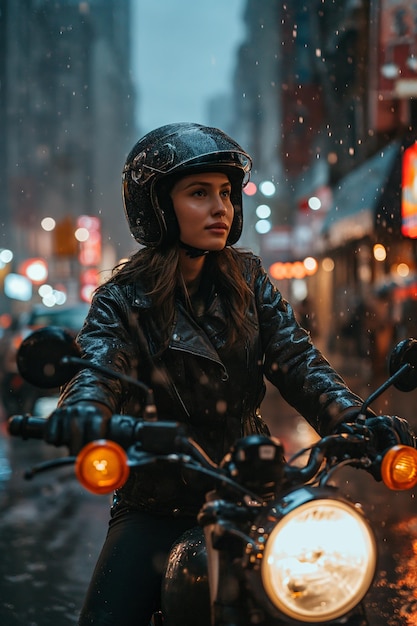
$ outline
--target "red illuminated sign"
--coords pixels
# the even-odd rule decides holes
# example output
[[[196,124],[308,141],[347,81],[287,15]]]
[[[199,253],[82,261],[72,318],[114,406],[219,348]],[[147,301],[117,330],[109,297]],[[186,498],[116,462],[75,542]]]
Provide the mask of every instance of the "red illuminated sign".
[[[98,267],[101,261],[101,243],[102,243],[100,219],[93,216],[83,215],[78,218],[77,223],[78,230],[77,232],[80,243],[78,260],[82,268],[80,274],[80,296],[83,301],[90,302],[93,293],[99,283],[99,276]]]
[[[401,231],[403,235],[412,238],[417,238],[417,142],[404,151],[402,162],[402,187],[401,210]]]
[[[82,229],[86,232],[86,236],[80,242],[79,257],[79,262],[83,267],[94,266],[99,266],[101,259],[101,226],[99,218],[85,215],[78,217],[77,224],[78,229]]]

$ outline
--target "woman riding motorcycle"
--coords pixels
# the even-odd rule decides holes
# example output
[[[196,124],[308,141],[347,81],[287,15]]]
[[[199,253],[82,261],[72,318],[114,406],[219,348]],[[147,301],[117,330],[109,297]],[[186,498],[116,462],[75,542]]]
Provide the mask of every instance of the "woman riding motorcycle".
[[[275,385],[285,399],[323,436],[359,412],[363,401],[344,382],[312,342],[309,333],[298,324],[291,306],[269,278],[258,256],[235,248],[243,229],[242,190],[251,170],[251,157],[231,138],[218,129],[192,123],[178,123],[157,128],[138,141],[128,156],[123,172],[123,201],[131,233],[142,247],[97,290],[78,340],[85,358],[141,380],[153,389],[159,419],[185,422],[191,436],[214,461],[219,462],[235,440],[252,432],[269,432],[258,410],[265,393],[265,378]],[[92,579],[79,624],[125,625],[147,625],[159,599],[161,574],[170,546],[183,531],[195,525],[195,517],[210,486],[174,468],[156,465],[132,472],[125,485],[115,493],[108,533]],[[77,374],[62,391],[59,406],[48,422],[48,442],[58,444],[67,425],[78,432],[79,443],[105,434],[107,417],[117,412],[143,417],[144,398],[140,390],[86,368]],[[368,422],[379,438],[382,449],[398,439],[408,444],[413,438],[404,419],[375,417],[370,414]]]

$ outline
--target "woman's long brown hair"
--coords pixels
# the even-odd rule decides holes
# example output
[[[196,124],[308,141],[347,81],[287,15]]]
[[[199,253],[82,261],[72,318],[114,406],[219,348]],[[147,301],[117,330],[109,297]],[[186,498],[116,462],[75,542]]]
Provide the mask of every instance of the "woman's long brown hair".
[[[165,249],[143,247],[126,262],[116,267],[113,274],[108,282],[123,284],[139,282],[144,285],[147,295],[151,296],[152,304],[152,315],[161,330],[164,338],[168,340],[175,314],[175,300],[179,290],[185,290],[179,267],[179,251],[178,244]],[[229,346],[245,337],[250,332],[251,326],[247,313],[251,299],[252,293],[245,277],[245,269],[244,258],[248,253],[228,247],[219,252],[212,252],[205,258],[206,274],[215,286],[217,292],[221,298],[227,313],[226,345]],[[188,294],[184,293],[186,300]]]

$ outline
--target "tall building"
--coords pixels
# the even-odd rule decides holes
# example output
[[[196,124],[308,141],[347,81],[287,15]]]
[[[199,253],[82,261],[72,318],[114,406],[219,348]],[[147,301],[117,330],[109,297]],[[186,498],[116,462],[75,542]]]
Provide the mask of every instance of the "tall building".
[[[277,186],[275,213],[275,224],[290,224],[294,222],[294,214],[307,194],[339,177],[355,165],[365,152],[364,141],[366,94],[364,87],[364,74],[367,58],[367,28],[364,3],[341,2],[325,4],[317,2],[294,0],[285,3],[275,0],[260,3],[255,0],[247,0],[245,14],[246,38],[240,49],[234,77],[234,105],[237,135],[253,154],[255,162],[255,175],[261,180],[273,180]]]
[[[313,255],[329,262],[316,265],[318,271],[305,282],[320,311],[323,333],[340,336],[342,324],[358,301],[366,301],[387,285],[401,307],[417,299],[417,207],[415,154],[417,150],[417,59],[417,26],[415,6],[411,3],[388,0],[342,0],[335,2],[308,0],[268,1],[246,0],[245,20],[246,38],[240,49],[234,77],[235,134],[255,157],[254,180],[258,185],[256,193],[247,200],[245,218],[252,240],[258,217],[254,212],[264,200],[258,182],[267,180],[275,182],[276,194],[267,201],[271,210],[270,231],[264,230],[249,245],[259,249],[267,267],[278,266],[281,273],[274,276],[283,288],[294,289],[299,283],[281,261],[292,263]]]
[[[41,228],[41,219],[51,217],[59,224],[74,224],[78,215],[98,216],[101,224],[103,263],[109,266],[127,251],[130,240],[128,229],[121,219],[121,172],[126,154],[136,135],[134,114],[136,97],[130,71],[131,39],[130,34],[131,0],[93,0],[82,2],[71,0],[19,0],[15,2],[0,0],[0,158],[0,221],[0,247],[13,250],[15,269],[25,257],[46,256],[56,279],[69,280],[77,269],[71,266],[71,247],[61,255],[52,235]]]

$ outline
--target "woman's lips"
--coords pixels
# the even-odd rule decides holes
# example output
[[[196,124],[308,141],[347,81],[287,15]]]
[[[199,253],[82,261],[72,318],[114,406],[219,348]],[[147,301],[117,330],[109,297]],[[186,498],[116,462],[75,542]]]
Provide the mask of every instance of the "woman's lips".
[[[207,230],[213,231],[224,232],[228,230],[228,225],[223,222],[217,222],[213,224],[212,224],[207,227]]]

